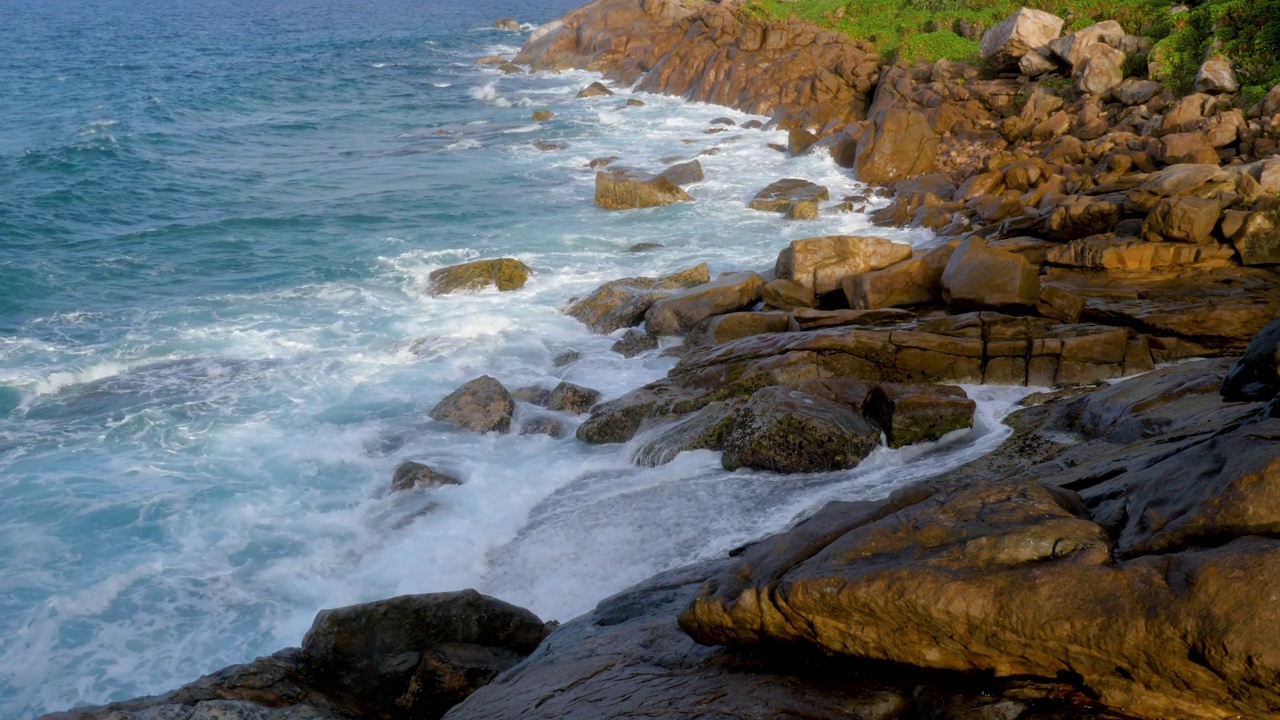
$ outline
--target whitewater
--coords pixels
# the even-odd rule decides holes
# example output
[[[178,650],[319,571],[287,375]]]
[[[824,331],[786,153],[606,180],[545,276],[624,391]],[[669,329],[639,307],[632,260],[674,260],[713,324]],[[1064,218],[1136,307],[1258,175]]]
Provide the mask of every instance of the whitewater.
[[[464,381],[489,373],[511,388],[571,381],[613,397],[663,376],[677,361],[662,348],[628,360],[560,310],[569,300],[617,277],[663,274],[708,261],[712,271],[769,270],[786,241],[821,234],[873,234],[926,247],[935,239],[926,231],[873,228],[863,213],[827,213],[817,222],[793,222],[745,208],[754,192],[784,176],[827,184],[834,200],[866,190],[821,153],[790,159],[768,144],[786,143],[785,132],[741,128],[751,116],[725,108],[618,90],[614,97],[576,99],[578,90],[600,77],[586,72],[506,74],[475,59],[516,53],[531,28],[576,6],[574,0],[453,4],[382,0],[355,8],[333,0],[150,4],[132,0],[8,8],[0,65],[0,237],[0,717],[9,718],[164,691],[221,667],[299,643],[316,610],[400,594],[473,588],[562,621],[652,573],[714,556],[791,524],[830,500],[872,499],[989,451],[1008,434],[1000,421],[1026,389],[969,387],[980,406],[975,428],[922,447],[876,451],[854,471],[803,476],[722,470],[715,452],[689,452],[656,469],[636,466],[629,446],[590,447],[569,437],[467,434],[428,420],[429,409]],[[707,180],[688,189],[696,203],[612,213],[594,208],[592,159],[607,157],[650,170],[697,157]],[[427,297],[427,274],[450,263],[513,256],[535,270],[523,290]],[[461,486],[392,495],[391,472],[405,459],[427,462],[462,479]],[[528,23],[520,33],[492,29],[501,15]],[[535,124],[534,109],[552,110],[555,118]],[[566,350],[581,358],[557,367]]]

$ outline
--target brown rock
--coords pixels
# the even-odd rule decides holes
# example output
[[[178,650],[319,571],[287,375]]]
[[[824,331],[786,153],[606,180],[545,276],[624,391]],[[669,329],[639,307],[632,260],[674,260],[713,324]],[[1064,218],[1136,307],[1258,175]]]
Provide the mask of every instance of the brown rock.
[[[607,209],[630,209],[662,206],[692,200],[692,198],[672,180],[662,175],[654,175],[626,169],[618,169],[609,171],[597,171],[596,178],[595,201],[597,206]]]
[[[910,385],[885,383],[875,387],[866,405],[865,415],[884,430],[889,447],[897,448],[916,443],[935,441],[950,432],[971,427],[977,404],[959,387],[938,385]]]
[[[815,306],[817,302],[812,288],[788,279],[776,279],[766,283],[762,288],[762,298],[767,306],[787,311],[797,308],[810,308]]]
[[[797,128],[789,131],[788,138],[787,154],[791,157],[797,157],[807,154],[812,147],[817,143],[819,139],[817,135],[807,130]]]
[[[1197,72],[1194,82],[1193,91],[1197,93],[1222,94],[1231,94],[1239,91],[1239,84],[1235,73],[1229,61],[1221,57],[1215,57],[1204,62]]]
[[[880,270],[845,277],[841,284],[848,303],[853,309],[875,309],[942,301],[942,275],[959,242],[953,241],[947,244]]]
[[[1249,215],[1239,230],[1231,237],[1243,264],[1251,266],[1280,264],[1280,210],[1274,209],[1254,212]]]
[[[785,178],[771,184],[759,192],[750,202],[748,206],[752,209],[770,212],[786,212],[794,204],[801,201],[815,202],[828,200],[830,196],[828,189],[803,179]]]
[[[677,185],[682,187],[704,181],[703,168],[698,160],[692,160],[687,162],[676,164],[665,169],[660,175],[672,181]]]
[[[392,491],[403,491],[415,489],[427,489],[451,485],[460,485],[461,481],[448,475],[439,472],[427,465],[407,460],[396,468],[392,481]]]
[[[1065,240],[1087,237],[1112,231],[1124,215],[1122,207],[1109,199],[1097,198],[1086,196],[1070,196],[1065,198],[1049,213],[1046,225],[1046,232],[1050,237]]]
[[[895,326],[913,322],[917,319],[916,314],[901,309],[821,310],[798,308],[790,314],[801,330],[812,330],[822,328],[848,326],[879,327]]]
[[[784,213],[784,217],[788,220],[817,220],[819,217],[819,209],[816,201],[808,200],[800,200],[793,203]]]
[[[1096,46],[1101,44],[1119,50],[1125,36],[1123,29],[1116,21],[1104,21],[1084,28],[1063,37],[1052,40],[1047,44],[1047,49],[1070,67],[1076,68],[1090,57]]]
[[[1085,298],[1055,284],[1046,284],[1042,288],[1036,307],[1037,312],[1046,317],[1066,323],[1074,323],[1078,322],[1085,308]]]
[[[1220,212],[1218,201],[1199,198],[1165,198],[1160,201],[1144,221],[1142,233],[1144,238],[1152,242],[1164,240],[1197,243],[1202,243],[1211,240],[1210,235],[1218,223]]]
[[[614,92],[600,82],[593,82],[577,94],[577,98],[588,98],[608,96],[614,95]]]
[[[533,435],[537,434],[546,435],[555,439],[559,439],[565,437],[565,428],[559,420],[548,416],[535,416],[522,422],[519,435]]]
[[[1050,251],[1046,260],[1050,264],[1081,268],[1149,270],[1192,264],[1225,256],[1215,243],[1211,246],[1178,243],[1148,242],[1110,236],[1098,236],[1073,241]]]
[[[624,357],[630,358],[650,350],[657,349],[659,345],[657,337],[632,327],[611,347],[611,350],[620,354]]]
[[[550,393],[542,405],[551,410],[582,414],[589,412],[592,406],[598,402],[601,396],[601,392],[566,382],[560,382]]]
[[[1162,138],[1162,156],[1165,162],[1170,165],[1186,163],[1208,164],[1217,162],[1217,154],[1202,132],[1198,132],[1175,133],[1167,135]]]
[[[1062,19],[1042,11],[1024,8],[991,28],[982,36],[980,54],[982,59],[998,70],[1012,69],[1017,67],[1019,60],[1032,49],[1043,47],[1058,36],[1064,23]]]
[[[725,273],[715,280],[669,296],[653,304],[645,315],[646,328],[654,335],[676,335],[685,333],[706,318],[743,309],[759,300],[764,280],[754,272]]]
[[[942,277],[943,296],[948,305],[959,307],[1030,307],[1036,304],[1040,290],[1037,270],[1022,256],[990,248],[982,240],[975,237],[961,242],[948,262]]]
[[[686,345],[709,345],[722,344],[745,337],[768,333],[783,332],[787,330],[789,315],[784,312],[735,312],[709,318],[698,324],[686,338]]]
[[[1119,50],[1100,43],[1090,46],[1086,51],[1086,58],[1075,67],[1072,77],[1077,89],[1084,93],[1095,95],[1100,95],[1119,85],[1124,78],[1123,71],[1125,55]]]
[[[518,20],[511,18],[500,18],[495,21],[495,29],[517,32],[522,29]]]
[[[481,260],[443,268],[431,272],[428,277],[428,294],[434,297],[460,291],[475,291],[491,286],[502,292],[516,290],[524,286],[530,273],[530,269],[520,261],[510,258],[501,258],[493,260]]]
[[[889,109],[873,122],[873,126],[864,132],[858,142],[855,169],[858,179],[868,184],[883,185],[932,172],[935,166],[939,137],[930,126],[928,119],[923,113],[911,110]]]
[[[476,432],[483,433],[494,431],[505,433],[509,431],[511,419],[515,409],[515,402],[504,386],[494,378],[485,375],[468,382],[440,401],[430,412],[430,417],[435,420]]]
[[[883,238],[851,236],[827,236],[792,241],[787,248],[780,252],[775,268],[775,277],[793,281],[820,295],[840,289],[843,278],[883,268],[912,256],[912,246],[893,242]]]
[[[547,110],[536,110],[532,115],[532,120],[536,122],[540,122],[552,119],[555,115],[553,111]]]
[[[582,322],[597,334],[609,334],[621,328],[630,327],[640,324],[645,314],[653,304],[677,291],[708,282],[710,278],[707,265],[703,263],[692,268],[661,278],[644,277],[619,279],[604,284],[586,297],[571,304],[564,312]]]
[[[854,467],[879,444],[879,432],[844,405],[783,387],[771,386],[760,390],[735,414],[724,431],[722,465],[729,470],[746,467],[783,473],[822,472]]]

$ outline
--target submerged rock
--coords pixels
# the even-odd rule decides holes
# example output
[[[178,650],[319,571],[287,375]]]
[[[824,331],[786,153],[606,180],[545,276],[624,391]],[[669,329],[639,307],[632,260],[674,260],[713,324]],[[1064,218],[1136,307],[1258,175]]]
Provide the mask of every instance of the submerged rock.
[[[426,489],[452,485],[460,485],[461,481],[451,476],[440,472],[425,464],[412,461],[406,461],[397,467],[393,475],[392,486],[392,491],[402,491],[416,489]]]
[[[566,382],[560,382],[550,393],[542,404],[550,410],[582,414],[590,411],[591,407],[600,400],[601,392]]]
[[[627,358],[631,358],[644,352],[658,348],[659,344],[657,337],[634,328],[629,330],[616,342],[611,346],[611,350]]]

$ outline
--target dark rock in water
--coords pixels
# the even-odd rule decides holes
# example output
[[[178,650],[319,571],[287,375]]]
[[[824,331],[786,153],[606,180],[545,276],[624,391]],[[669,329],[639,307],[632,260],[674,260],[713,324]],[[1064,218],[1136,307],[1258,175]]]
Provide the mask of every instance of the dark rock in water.
[[[531,270],[520,261],[510,258],[501,258],[493,260],[481,260],[443,268],[433,271],[428,277],[428,295],[437,296],[460,291],[479,290],[489,286],[494,286],[500,291],[517,290],[525,285]]]
[[[319,613],[301,648],[291,648],[244,665],[229,666],[168,694],[44,716],[49,720],[366,720],[435,720],[460,701],[532,652],[545,635],[546,626],[532,613],[470,590],[460,592],[405,596]]]
[[[732,118],[724,117],[719,117],[710,121],[710,124],[715,125],[735,126],[737,124]]]
[[[511,18],[499,18],[495,23],[494,27],[499,30],[514,31],[520,31],[521,27],[518,20]]]
[[[460,485],[461,481],[448,475],[441,473],[427,465],[412,461],[406,461],[397,467],[393,476],[391,491],[402,491],[416,489],[426,489],[440,487],[448,485]]]
[[[506,389],[498,380],[486,375],[468,382],[446,397],[431,410],[430,417],[435,420],[480,433],[493,431],[508,432],[515,407],[515,401]]]
[[[626,101],[625,105],[629,107],[642,107],[646,105],[643,101],[634,98],[630,98]]]
[[[590,98],[595,97],[610,96],[615,93],[601,83],[597,81],[592,83],[577,94],[577,98]]]
[[[560,141],[538,140],[533,143],[534,147],[541,151],[547,152],[556,151],[567,149],[569,146],[568,142]]]
[[[539,386],[528,386],[519,388],[511,393],[513,399],[517,401],[541,406],[550,394],[550,390]]]
[[[686,162],[673,165],[661,172],[660,176],[665,177],[681,187],[703,181],[704,177],[702,166],[698,160],[691,160]]]
[[[627,248],[626,252],[635,253],[646,252],[664,247],[662,243],[644,242],[635,244]]]
[[[879,431],[843,405],[780,386],[771,386],[756,392],[734,417],[724,432],[722,465],[729,470],[748,467],[786,473],[830,471],[854,467],[879,444]]]
[[[576,350],[567,350],[558,354],[553,358],[552,362],[555,367],[563,367],[578,361],[581,357],[581,353]]]
[[[634,328],[627,331],[610,349],[624,357],[630,358],[650,350],[656,349],[659,345],[657,337]]]
[[[1280,318],[1273,321],[1249,342],[1244,354],[1228,373],[1221,386],[1221,394],[1227,401],[1262,401],[1270,399],[1280,393]]]
[[[523,72],[523,68],[512,63],[506,63],[498,66],[499,70],[507,74],[518,74]]]
[[[875,388],[866,406],[866,417],[875,422],[884,430],[889,447],[896,448],[912,444],[937,440],[949,432],[972,427],[976,403],[969,399],[961,387],[938,385],[914,385],[886,383]]]
[[[741,399],[722,402],[713,402],[697,412],[684,416],[673,423],[646,431],[632,455],[632,461],[642,466],[656,466],[670,462],[681,452],[700,449],[721,450],[724,433],[731,423],[734,416],[743,404]]]
[[[562,382],[553,389],[544,402],[544,406],[553,411],[561,411],[582,414],[590,411],[591,407],[599,401],[601,395],[598,391],[566,382]]]
[[[587,166],[591,169],[598,169],[606,166],[619,159],[619,156],[609,156],[607,157],[596,158],[589,161]]]
[[[608,282],[595,290],[586,297],[571,304],[564,312],[584,323],[595,333],[607,334],[622,328],[638,325],[653,304],[679,290],[705,283],[710,280],[708,266],[704,263],[697,266],[660,278],[645,277],[625,278]]]
[[[302,657],[317,682],[361,715],[399,719],[439,718],[452,706],[533,651],[543,638],[544,624],[530,612],[469,590],[461,592],[403,596],[319,613],[302,643]]]
[[[537,416],[524,421],[521,425],[520,430],[520,435],[542,434],[558,439],[564,437],[565,431],[563,424],[557,419],[545,416]]]

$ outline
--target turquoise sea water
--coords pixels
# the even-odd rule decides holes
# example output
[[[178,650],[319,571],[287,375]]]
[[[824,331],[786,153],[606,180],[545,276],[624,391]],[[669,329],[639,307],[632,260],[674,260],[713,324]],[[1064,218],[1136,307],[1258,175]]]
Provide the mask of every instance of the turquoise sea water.
[[[962,460],[998,441],[1009,394],[984,390],[980,427],[937,446],[877,453],[854,472],[795,478],[722,470],[714,453],[692,452],[661,468],[635,468],[628,447],[588,448],[569,438],[466,435],[428,421],[427,412],[445,394],[475,375],[490,373],[511,387],[571,380],[613,396],[663,375],[675,361],[656,352],[627,361],[558,310],[566,301],[615,276],[668,272],[707,260],[714,271],[767,268],[789,238],[868,229],[862,215],[834,215],[800,226],[744,208],[745,200],[774,178],[797,175],[828,183],[835,198],[858,190],[853,178],[820,156],[788,160],[766,144],[785,140],[781,133],[738,129],[707,135],[715,117],[748,118],[726,109],[646,95],[644,107],[624,107],[623,97],[574,100],[591,73],[508,75],[473,63],[481,55],[515,53],[532,26],[570,10],[575,0],[200,1],[58,0],[45,3],[0,3],[0,499],[0,718],[25,718],[50,710],[162,691],[214,669],[299,642],[317,609],[404,593],[476,587],[562,621],[653,572],[712,555],[782,527],[828,499],[869,497]],[[645,168],[712,149],[693,204],[620,214],[594,209],[589,159],[613,154]],[[516,256],[536,271],[524,290],[427,298],[422,292],[430,270],[469,258]],[[391,471],[406,458],[430,462],[463,478],[463,486],[395,498],[387,493]],[[529,23],[520,34],[491,29],[501,15]],[[924,245],[927,234],[879,230],[875,232]],[[557,369],[551,359],[570,348],[583,360]],[[624,252],[640,241],[663,244],[653,253]],[[565,150],[539,151],[537,140],[563,140]],[[529,119],[541,107],[557,114],[542,125]]]

